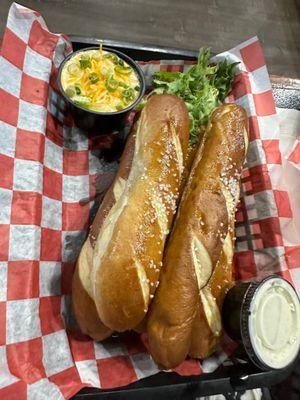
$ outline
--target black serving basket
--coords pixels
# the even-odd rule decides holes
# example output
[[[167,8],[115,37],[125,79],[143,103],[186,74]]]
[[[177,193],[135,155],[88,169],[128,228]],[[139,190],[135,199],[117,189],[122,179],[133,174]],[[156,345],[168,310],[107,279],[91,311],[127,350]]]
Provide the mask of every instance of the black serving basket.
[[[293,372],[294,365],[282,370],[262,371],[251,362],[244,353],[237,350],[229,365],[221,365],[216,371],[198,376],[183,377],[174,372],[160,372],[155,375],[140,380],[125,387],[113,389],[84,388],[71,400],[151,400],[155,399],[174,400],[191,400],[201,396],[205,396],[223,393],[243,392],[249,389],[274,386],[284,380]],[[105,40],[105,45],[113,49],[118,50],[132,58],[141,61],[177,59],[196,60],[199,51],[186,50],[137,44],[133,43]],[[277,81],[273,86],[274,97],[277,107],[293,108],[300,109],[300,91],[280,83]],[[100,39],[70,35],[74,51],[91,46],[100,45]],[[230,399],[237,398],[229,396]]]

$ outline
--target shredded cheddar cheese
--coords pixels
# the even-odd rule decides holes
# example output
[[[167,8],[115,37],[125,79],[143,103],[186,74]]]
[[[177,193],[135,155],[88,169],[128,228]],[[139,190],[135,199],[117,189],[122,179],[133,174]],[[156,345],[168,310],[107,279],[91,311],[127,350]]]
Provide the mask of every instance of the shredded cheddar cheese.
[[[127,108],[137,97],[140,91],[139,79],[132,67],[115,54],[105,51],[100,46],[99,50],[90,50],[78,53],[67,61],[62,71],[61,77],[61,81],[63,89],[70,99],[76,103],[88,109],[101,112],[115,112]]]

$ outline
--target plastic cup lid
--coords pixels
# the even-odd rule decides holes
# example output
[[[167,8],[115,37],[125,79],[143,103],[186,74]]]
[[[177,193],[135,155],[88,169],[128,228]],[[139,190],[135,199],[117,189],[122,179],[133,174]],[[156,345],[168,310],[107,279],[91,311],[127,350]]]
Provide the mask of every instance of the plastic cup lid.
[[[272,276],[265,279],[260,283],[250,286],[245,298],[242,311],[241,331],[244,344],[247,352],[252,361],[260,367],[264,369],[281,369],[286,367],[293,362],[299,353],[300,345],[300,305],[298,296],[292,286],[285,280],[277,276]]]

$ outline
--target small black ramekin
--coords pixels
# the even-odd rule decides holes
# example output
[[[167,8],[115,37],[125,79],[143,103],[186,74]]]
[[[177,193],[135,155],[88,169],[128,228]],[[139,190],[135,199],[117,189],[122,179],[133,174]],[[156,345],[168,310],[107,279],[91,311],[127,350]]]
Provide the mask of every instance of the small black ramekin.
[[[122,59],[131,66],[137,75],[140,85],[140,91],[138,96],[135,101],[128,106],[128,107],[116,112],[99,112],[87,109],[73,102],[63,89],[61,81],[61,73],[67,61],[78,53],[82,53],[86,51],[99,49],[99,47],[90,47],[79,50],[68,55],[60,65],[58,72],[58,86],[71,111],[75,124],[80,128],[91,133],[94,132],[98,134],[105,133],[120,129],[124,126],[128,113],[139,103],[143,96],[145,91],[145,80],[143,72],[137,63],[129,57],[121,52],[105,46],[103,46],[103,50],[116,54],[118,57]]]
[[[252,342],[249,319],[251,315],[251,307],[252,303],[255,299],[256,294],[263,285],[268,281],[273,279],[285,281],[290,289],[292,291],[297,295],[292,285],[281,277],[277,275],[270,275],[261,281],[243,282],[238,283],[229,290],[225,298],[222,309],[222,318],[225,330],[232,339],[241,342],[248,356],[253,363],[261,369],[266,371],[274,369],[278,369],[265,363],[256,352]],[[299,357],[299,351],[294,360],[288,365],[290,365]],[[300,332],[295,332],[296,336]],[[288,367],[287,364],[284,368]]]

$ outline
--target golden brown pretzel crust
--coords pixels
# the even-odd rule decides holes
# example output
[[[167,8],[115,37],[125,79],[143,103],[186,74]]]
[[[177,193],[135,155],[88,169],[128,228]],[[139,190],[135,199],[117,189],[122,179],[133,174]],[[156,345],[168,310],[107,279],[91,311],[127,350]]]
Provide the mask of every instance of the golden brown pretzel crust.
[[[113,183],[108,190],[104,197],[100,207],[95,217],[90,229],[89,239],[92,246],[94,248],[99,232],[104,221],[110,210],[114,204],[116,200],[114,194],[114,188],[117,181],[121,178],[127,180],[131,167],[134,153],[135,145],[135,140],[136,124],[132,129],[127,139],[126,143],[120,162],[119,168]]]
[[[112,331],[103,324],[99,318],[94,301],[87,290],[87,286],[90,286],[90,270],[92,266],[92,259],[91,261],[93,250],[88,239],[82,248],[75,270],[72,283],[72,297],[74,313],[78,324],[82,332],[96,340],[103,340],[111,335]]]
[[[189,352],[194,355],[207,354],[216,341],[211,335],[219,339],[221,328],[220,314],[217,302],[212,293],[211,286],[215,288],[219,285],[224,288],[227,284],[223,279],[223,275],[227,276],[231,269],[233,242],[231,232],[233,224],[235,207],[239,196],[239,180],[248,142],[247,127],[247,116],[243,108],[233,104],[226,104],[218,108],[212,115],[205,139],[205,144],[200,146],[195,158],[189,178],[179,206],[173,230],[167,244],[164,257],[164,265],[160,278],[160,284],[149,312],[147,327],[150,351],[155,361],[164,368],[173,368],[183,360]],[[226,261],[222,255],[226,251]],[[218,294],[221,300],[222,295]]]
[[[174,95],[154,95],[147,103],[142,112],[137,124],[136,131],[135,150],[130,173],[127,180],[121,184],[117,201],[111,209],[100,230],[94,250],[93,265],[94,300],[101,320],[110,328],[117,331],[122,331],[134,328],[142,321],[155,292],[160,270],[164,245],[176,208],[176,202],[179,194],[180,182],[187,150],[189,135],[189,116],[184,102]]]
[[[134,151],[135,137],[135,129],[134,126],[127,140],[120,162],[119,168],[113,183],[106,193],[104,198],[92,224],[90,228],[89,235],[82,248],[76,266],[72,283],[72,291],[73,307],[76,319],[81,331],[96,340],[103,340],[111,335],[113,331],[104,325],[100,319],[93,298],[91,279],[91,273],[93,262],[93,258],[94,246],[100,229],[104,220],[115,202],[114,191],[115,182],[120,178],[127,179],[130,171]]]
[[[82,330],[95,338],[95,327],[93,323],[96,319],[88,318],[87,314],[99,316],[98,319],[105,328],[105,332],[120,331],[133,328],[141,322],[156,289],[162,258],[164,243],[176,209],[176,200],[179,195],[181,178],[186,156],[189,136],[189,116],[184,102],[173,95],[155,95],[147,103],[127,142],[116,178],[106,195],[92,225],[89,237],[82,250],[77,265],[73,283],[73,302],[77,318]],[[90,274],[83,274],[91,260],[92,265]],[[100,331],[102,336],[102,326],[96,324]],[[97,314],[93,312],[96,303]]]
[[[198,298],[197,314],[194,320],[191,339],[191,343],[188,355],[193,358],[199,358],[203,359],[209,356],[216,348],[220,340],[221,331],[219,335],[214,335],[209,326],[201,300]],[[232,258],[223,250],[219,261],[216,266],[208,283],[212,296],[216,299],[217,307],[221,310],[225,295],[231,286],[232,284]],[[233,232],[230,232],[230,239],[233,247]]]

